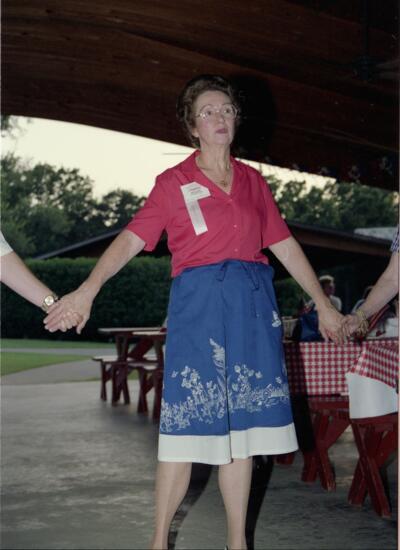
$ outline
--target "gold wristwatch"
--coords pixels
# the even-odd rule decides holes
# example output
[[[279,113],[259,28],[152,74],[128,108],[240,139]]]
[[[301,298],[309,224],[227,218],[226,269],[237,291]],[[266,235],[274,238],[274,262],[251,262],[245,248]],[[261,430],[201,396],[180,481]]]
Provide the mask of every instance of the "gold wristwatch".
[[[46,296],[45,296],[42,303],[41,308],[45,313],[47,313],[49,308],[50,307],[58,300],[58,296],[54,294],[50,294]]]

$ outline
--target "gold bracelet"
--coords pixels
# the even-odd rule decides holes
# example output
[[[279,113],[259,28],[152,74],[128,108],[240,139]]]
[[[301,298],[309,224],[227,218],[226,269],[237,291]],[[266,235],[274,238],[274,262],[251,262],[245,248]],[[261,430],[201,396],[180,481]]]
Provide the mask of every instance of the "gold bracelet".
[[[365,312],[360,308],[358,308],[355,313],[360,319],[361,316],[361,321],[366,321],[368,322]]]
[[[358,308],[355,312],[356,317],[359,319],[360,323],[357,333],[361,336],[365,336],[365,334],[367,334],[369,327],[369,323],[365,313],[362,309]]]

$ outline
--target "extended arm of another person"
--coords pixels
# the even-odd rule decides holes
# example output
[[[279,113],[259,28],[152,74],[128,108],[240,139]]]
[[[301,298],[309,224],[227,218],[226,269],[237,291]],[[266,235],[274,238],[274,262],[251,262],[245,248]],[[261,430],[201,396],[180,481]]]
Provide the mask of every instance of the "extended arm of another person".
[[[11,252],[1,257],[1,282],[6,285],[18,294],[36,306],[41,307],[46,296],[54,294],[53,292],[38,279],[34,275],[15,252]]]
[[[132,232],[127,230],[123,230],[105,251],[88,277],[76,290],[62,297],[44,320],[46,329],[52,332],[58,329],[69,312],[77,313],[81,318],[76,330],[79,335],[90,316],[91,307],[94,299],[106,281],[114,275],[145,247],[145,242]]]
[[[319,329],[325,340],[331,339],[339,344],[345,340],[345,336],[341,330],[341,324],[343,317],[332,305],[322,289],[315,273],[298,242],[292,236],[268,247],[270,249],[287,270],[298,283],[313,300],[318,311]]]
[[[354,313],[345,317],[343,324],[343,330],[347,337],[359,330],[363,317],[367,319],[379,311],[385,305],[397,295],[399,288],[399,252],[394,252],[391,257],[388,265],[373,287],[364,303],[357,309],[362,311],[362,315]]]
[[[56,298],[56,295],[33,274],[21,259],[15,252],[11,251],[1,257],[1,282],[6,285],[18,294],[33,304],[49,312],[56,306],[54,305],[46,306],[45,301],[46,297],[52,297]],[[63,323],[59,328],[64,331],[80,321],[76,314],[72,314],[65,318]]]

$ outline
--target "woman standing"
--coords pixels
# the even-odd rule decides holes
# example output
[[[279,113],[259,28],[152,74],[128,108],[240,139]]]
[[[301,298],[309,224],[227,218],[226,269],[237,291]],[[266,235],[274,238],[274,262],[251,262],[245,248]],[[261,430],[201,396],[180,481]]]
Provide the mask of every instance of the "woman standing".
[[[272,283],[273,271],[261,250],[268,247],[315,302],[319,314],[320,330],[324,337],[336,339],[340,328],[341,317],[324,294],[311,267],[280,214],[267,185],[260,173],[230,156],[230,147],[241,116],[233,87],[221,76],[203,75],[192,80],[186,85],[178,100],[178,116],[192,142],[198,149],[184,161],[160,175],[144,206],[105,252],[89,277],[78,290],[61,299],[56,308],[46,319],[48,330],[55,330],[67,311],[80,313],[84,317],[77,330],[81,331],[89,316],[92,302],[102,285],[142,249],[153,250],[163,230],[167,231],[169,248],[172,254],[172,283],[168,315],[168,326],[156,485],[156,526],[151,548],[167,548],[168,531],[174,515],[188,488],[192,461],[219,465],[219,484],[226,510],[228,529],[228,548],[246,548],[245,525],[252,469],[252,456],[285,453],[296,450],[297,444],[290,404],[282,344],[282,327]]]

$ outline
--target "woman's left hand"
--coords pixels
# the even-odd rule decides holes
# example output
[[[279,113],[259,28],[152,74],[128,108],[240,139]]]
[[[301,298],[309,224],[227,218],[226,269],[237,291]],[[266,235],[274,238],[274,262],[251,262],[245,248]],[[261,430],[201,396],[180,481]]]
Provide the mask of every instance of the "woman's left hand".
[[[355,334],[359,329],[361,322],[360,324],[360,319],[354,314],[350,314],[345,316],[342,322],[342,332],[346,335],[344,336],[349,337]]]
[[[318,308],[319,329],[326,342],[330,339],[337,344],[341,344],[347,341],[347,339],[342,329],[342,325],[344,317],[330,304],[324,304]]]

